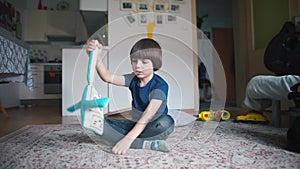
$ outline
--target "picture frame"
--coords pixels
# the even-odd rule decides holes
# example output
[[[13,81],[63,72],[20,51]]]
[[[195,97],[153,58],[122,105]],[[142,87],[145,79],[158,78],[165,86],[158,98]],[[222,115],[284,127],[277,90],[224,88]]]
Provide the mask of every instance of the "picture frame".
[[[164,15],[160,14],[156,14],[155,17],[155,21],[156,25],[163,25],[164,24],[164,20],[163,19]]]
[[[138,5],[137,10],[143,12],[150,11],[150,6],[148,2],[139,2]]]
[[[131,11],[136,10],[136,8],[135,4],[131,1],[120,1],[120,9],[123,11]]]
[[[175,15],[170,14],[166,15],[166,23],[170,24],[174,24],[177,23],[177,19],[176,15]]]
[[[138,21],[139,25],[147,25],[148,21],[148,17],[147,14],[143,13],[139,13],[141,14],[138,14]]]
[[[166,4],[164,3],[155,3],[154,6],[154,11],[157,12],[165,12],[166,10]]]
[[[131,13],[122,17],[124,17],[124,19],[128,25],[132,25],[133,24],[136,22],[136,17],[133,16],[135,15],[132,15]]]
[[[177,13],[180,12],[180,4],[170,4],[169,11],[173,13]]]

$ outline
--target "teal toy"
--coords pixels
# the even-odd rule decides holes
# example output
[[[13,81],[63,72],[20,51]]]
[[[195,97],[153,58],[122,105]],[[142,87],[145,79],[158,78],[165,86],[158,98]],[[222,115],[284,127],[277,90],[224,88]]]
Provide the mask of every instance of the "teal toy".
[[[97,58],[99,49],[98,48],[95,50],[90,52],[89,57],[88,67],[87,74],[87,84],[84,89],[81,101],[80,101],[67,109],[69,112],[73,112],[77,110],[78,109],[80,109],[81,115],[81,125],[85,128],[94,132],[97,134],[102,135],[103,133],[103,129],[104,117],[103,108],[107,106],[109,101],[109,98],[99,98],[98,92],[97,91],[94,86],[94,82]],[[96,43],[98,43],[97,40]]]

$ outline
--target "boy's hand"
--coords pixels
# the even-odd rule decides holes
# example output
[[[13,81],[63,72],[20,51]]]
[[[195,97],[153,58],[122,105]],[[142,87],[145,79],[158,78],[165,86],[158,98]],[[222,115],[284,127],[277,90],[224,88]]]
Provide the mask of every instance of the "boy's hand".
[[[132,143],[135,140],[128,137],[124,136],[126,137],[124,137],[118,142],[116,144],[113,148],[112,151],[114,154],[125,154],[130,147]]]
[[[87,42],[86,42],[88,46],[87,50],[88,56],[90,52],[96,50],[96,48],[98,48],[100,52],[98,53],[101,53],[102,49],[102,44],[101,44],[96,40],[87,40]],[[96,43],[97,42],[99,43]]]

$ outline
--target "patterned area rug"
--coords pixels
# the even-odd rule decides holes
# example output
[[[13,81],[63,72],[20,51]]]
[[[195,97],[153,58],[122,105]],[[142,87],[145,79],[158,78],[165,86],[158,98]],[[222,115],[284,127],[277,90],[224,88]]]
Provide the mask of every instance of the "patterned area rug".
[[[136,150],[132,149],[125,155],[114,155],[109,152],[111,147],[108,146],[95,144],[95,140],[88,136],[85,130],[82,129],[80,125],[44,125],[28,126],[21,129],[0,139],[0,168],[140,168],[222,168],[300,168],[300,154],[294,153],[284,150],[286,142],[286,129],[275,128],[271,126],[252,124],[234,123],[231,121],[225,121],[220,123],[196,121],[196,122],[184,127],[177,127],[168,140],[172,148],[171,152],[165,153],[146,150]]]

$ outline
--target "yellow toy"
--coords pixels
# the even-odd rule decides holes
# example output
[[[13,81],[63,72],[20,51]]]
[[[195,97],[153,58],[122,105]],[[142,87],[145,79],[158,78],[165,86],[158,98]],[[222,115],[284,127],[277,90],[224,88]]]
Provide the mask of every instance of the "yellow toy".
[[[251,112],[247,112],[249,113],[246,113],[242,115],[237,116],[235,122],[241,122],[256,123],[266,123],[267,125],[268,121],[266,118],[266,117],[259,113]]]
[[[213,120],[215,115],[214,111],[203,111],[198,114],[198,118],[204,121],[209,121]]]
[[[209,121],[214,120],[218,121],[222,120],[226,120],[230,119],[230,113],[228,111],[224,110],[220,110],[215,112],[215,111],[210,110],[208,111],[202,111],[198,114],[198,118],[204,121]]]

